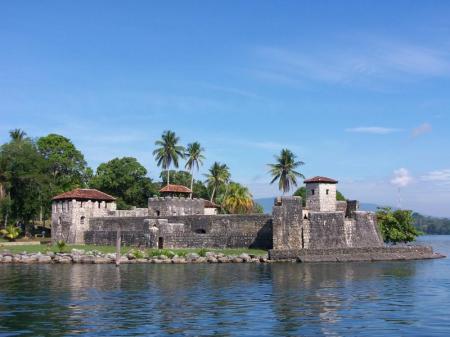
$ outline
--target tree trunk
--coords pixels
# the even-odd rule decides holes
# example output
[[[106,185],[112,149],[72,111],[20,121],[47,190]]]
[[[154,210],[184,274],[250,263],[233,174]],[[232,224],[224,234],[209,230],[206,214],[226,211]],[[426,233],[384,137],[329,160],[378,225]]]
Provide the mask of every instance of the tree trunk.
[[[5,215],[4,226],[5,230],[6,229],[8,220],[8,210]]]
[[[193,169],[191,169],[191,183],[190,187],[191,191],[190,196],[191,200],[193,197]]]
[[[213,202],[215,192],[216,188],[214,185],[213,190],[211,196],[211,197],[210,201]]]
[[[170,171],[168,167],[167,172],[167,185],[169,185],[170,175]]]

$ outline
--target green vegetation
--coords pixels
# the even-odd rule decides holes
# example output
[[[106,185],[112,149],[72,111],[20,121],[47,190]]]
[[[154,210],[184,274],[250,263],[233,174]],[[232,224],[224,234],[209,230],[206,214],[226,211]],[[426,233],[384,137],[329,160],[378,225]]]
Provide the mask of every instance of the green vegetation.
[[[275,164],[268,164],[272,178],[271,184],[278,180],[279,191],[283,191],[283,194],[290,191],[291,186],[297,186],[297,177],[305,178],[303,174],[294,170],[298,167],[304,165],[304,162],[300,161],[296,161],[296,155],[287,149],[283,149],[279,156],[275,156],[276,162]]]
[[[167,130],[163,132],[161,139],[156,141],[154,145],[158,146],[153,152],[154,157],[157,161],[157,165],[162,167],[162,169],[167,171],[167,184],[171,183],[170,182],[170,166],[173,164],[175,168],[179,168],[179,159],[184,158],[185,150],[183,146],[178,145],[179,139],[173,131]]]
[[[97,189],[114,196],[118,197],[117,201],[118,209],[128,209],[132,206],[142,207],[146,207],[148,202],[148,198],[158,193],[159,189],[159,185],[153,183],[151,179],[147,177],[147,170],[135,158],[129,157],[116,158],[106,163],[100,164],[97,169],[96,174],[90,181],[89,186]]]
[[[450,235],[450,219],[446,218],[441,218],[429,216],[425,216],[417,213],[413,213],[414,223],[415,226],[418,230],[428,234],[433,234]]]
[[[19,237],[21,231],[20,228],[17,227],[13,225],[9,225],[4,229],[0,230],[0,235],[5,236],[3,237],[10,241],[15,241],[15,239]]]
[[[193,185],[194,177],[193,175],[194,169],[199,170],[199,166],[203,164],[203,159],[204,161],[205,157],[203,154],[204,150],[198,142],[196,142],[188,144],[186,151],[185,156],[187,159],[185,166],[186,169],[190,170],[191,177],[190,188],[192,191],[193,189]],[[192,192],[190,196],[192,199]]]
[[[207,181],[208,186],[212,191],[210,199],[211,202],[215,201],[216,192],[222,187],[226,185],[229,181],[231,176],[229,170],[228,166],[226,164],[222,164],[218,162],[214,162],[210,169],[208,174],[205,174]]]
[[[413,226],[414,220],[412,215],[412,211],[408,210],[396,210],[394,211],[390,208],[380,208],[376,213],[378,222],[383,238],[385,242],[395,243],[400,242],[409,242],[414,241],[417,236],[421,233]]]
[[[251,213],[254,208],[254,204],[252,196],[247,188],[237,183],[231,182],[228,186],[227,192],[224,197],[222,206],[228,213],[237,214],[242,214]]]
[[[258,255],[263,255],[267,254],[267,251],[258,249],[254,249],[238,248],[234,249],[230,248],[222,249],[203,248],[197,249],[192,248],[172,249],[147,249],[139,250],[135,247],[122,246],[121,249],[121,254],[125,254],[129,253],[136,254],[136,256],[142,256],[142,251],[144,254],[143,258],[146,256],[150,257],[164,255],[171,257],[175,255],[181,256],[185,256],[189,253],[196,253],[201,256],[207,252],[211,252],[222,253],[226,255],[239,255],[243,253]],[[40,253],[53,252],[58,253],[60,249],[55,245],[32,245],[28,244],[11,246],[2,245],[0,241],[0,252],[4,250],[14,253],[20,253],[24,252],[31,253],[35,253],[42,252]],[[69,252],[73,249],[76,249],[88,251],[97,251],[103,253],[115,253],[115,246],[80,245],[65,245],[64,252]]]

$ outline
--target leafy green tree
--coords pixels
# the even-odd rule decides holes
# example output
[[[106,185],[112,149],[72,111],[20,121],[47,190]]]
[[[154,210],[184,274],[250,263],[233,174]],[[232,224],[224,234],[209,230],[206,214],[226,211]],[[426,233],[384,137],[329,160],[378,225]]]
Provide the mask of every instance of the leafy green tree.
[[[119,209],[126,209],[132,206],[147,207],[148,198],[158,193],[158,189],[147,176],[147,171],[135,158],[129,157],[116,158],[106,163],[100,164],[95,174],[90,183],[90,187],[95,188],[118,198],[117,203]]]
[[[307,195],[305,186],[302,186],[296,190],[293,195],[296,196],[300,196],[302,199],[302,203],[304,208],[306,205],[306,197]],[[339,191],[337,191],[336,194],[336,200],[341,201],[346,201],[346,199],[344,195]]]
[[[283,191],[283,194],[290,191],[291,185],[296,186],[297,184],[297,177],[305,178],[301,173],[294,170],[305,163],[301,161],[296,161],[296,157],[291,151],[287,149],[282,149],[279,156],[275,156],[276,160],[276,164],[268,164],[270,171],[269,171],[273,178],[271,184],[278,180],[279,190]]]
[[[0,162],[2,174],[6,183],[3,185],[5,189],[5,194],[10,200],[9,210],[7,214],[12,221],[20,221],[25,223],[38,218],[42,218],[44,206],[49,194],[49,180],[45,173],[45,162],[31,139],[22,137],[13,137],[9,143],[3,144],[0,148]]]
[[[53,188],[57,194],[58,193],[70,190],[77,187],[84,187],[86,182],[87,169],[87,165],[83,155],[73,144],[69,139],[63,136],[55,134],[50,134],[37,140],[37,147],[39,152],[43,157],[47,164],[47,169],[52,181]]]
[[[231,176],[229,170],[228,166],[226,164],[222,164],[218,162],[214,162],[210,169],[208,174],[205,174],[207,181],[208,188],[212,189],[210,200],[211,202],[214,201],[215,194],[218,189],[222,186],[227,184]]]
[[[253,209],[254,205],[253,199],[251,194],[247,188],[238,183],[232,182],[228,186],[227,193],[224,197],[222,204],[223,208],[229,213],[234,214],[242,214],[251,213]]]
[[[170,166],[173,164],[175,168],[179,168],[179,159],[184,158],[185,150],[183,146],[178,145],[179,139],[173,131],[167,130],[163,132],[161,139],[156,141],[155,144],[157,147],[153,152],[158,166],[162,167],[162,169],[167,171],[167,184],[171,183],[170,182]]]
[[[185,165],[185,168],[189,170],[191,175],[191,180],[190,189],[193,190],[194,173],[194,169],[199,170],[199,166],[203,164],[203,159],[204,161],[205,157],[203,154],[204,150],[198,142],[196,142],[188,144],[186,151],[185,157],[187,158],[187,161]],[[190,196],[192,199],[192,192]]]
[[[392,211],[392,209],[388,207],[385,208],[379,208],[377,212],[376,211],[378,225],[379,225],[383,238],[385,242],[390,242],[394,243],[401,242],[410,242],[415,240],[415,239],[420,233],[413,225],[414,222],[411,210],[398,210]]]

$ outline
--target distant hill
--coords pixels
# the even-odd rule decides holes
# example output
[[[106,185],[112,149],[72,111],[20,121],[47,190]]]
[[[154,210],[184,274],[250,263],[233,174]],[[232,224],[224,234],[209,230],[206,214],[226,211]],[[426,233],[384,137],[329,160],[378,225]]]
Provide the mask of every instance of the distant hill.
[[[415,226],[421,231],[427,234],[450,234],[450,218],[442,218],[430,216],[426,216],[419,213],[414,212],[413,217],[415,220]],[[263,207],[265,213],[271,213],[275,197],[270,198],[265,198],[255,199],[255,201]],[[379,205],[371,203],[360,203],[360,209],[364,211],[370,211],[375,212],[379,206]],[[396,209],[395,206],[391,208]]]

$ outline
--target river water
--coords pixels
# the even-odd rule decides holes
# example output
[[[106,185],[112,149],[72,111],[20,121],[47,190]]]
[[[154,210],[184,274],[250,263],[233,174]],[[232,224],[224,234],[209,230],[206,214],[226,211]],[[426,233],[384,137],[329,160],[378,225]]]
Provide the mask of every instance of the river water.
[[[0,336],[53,336],[70,335],[93,336],[313,336],[450,336],[450,262],[448,258],[438,260],[401,262],[297,264],[285,263],[265,265],[243,264],[169,265],[122,265],[118,270],[112,265],[0,265]],[[432,245],[436,250],[450,256],[450,236],[425,236],[419,240]]]

